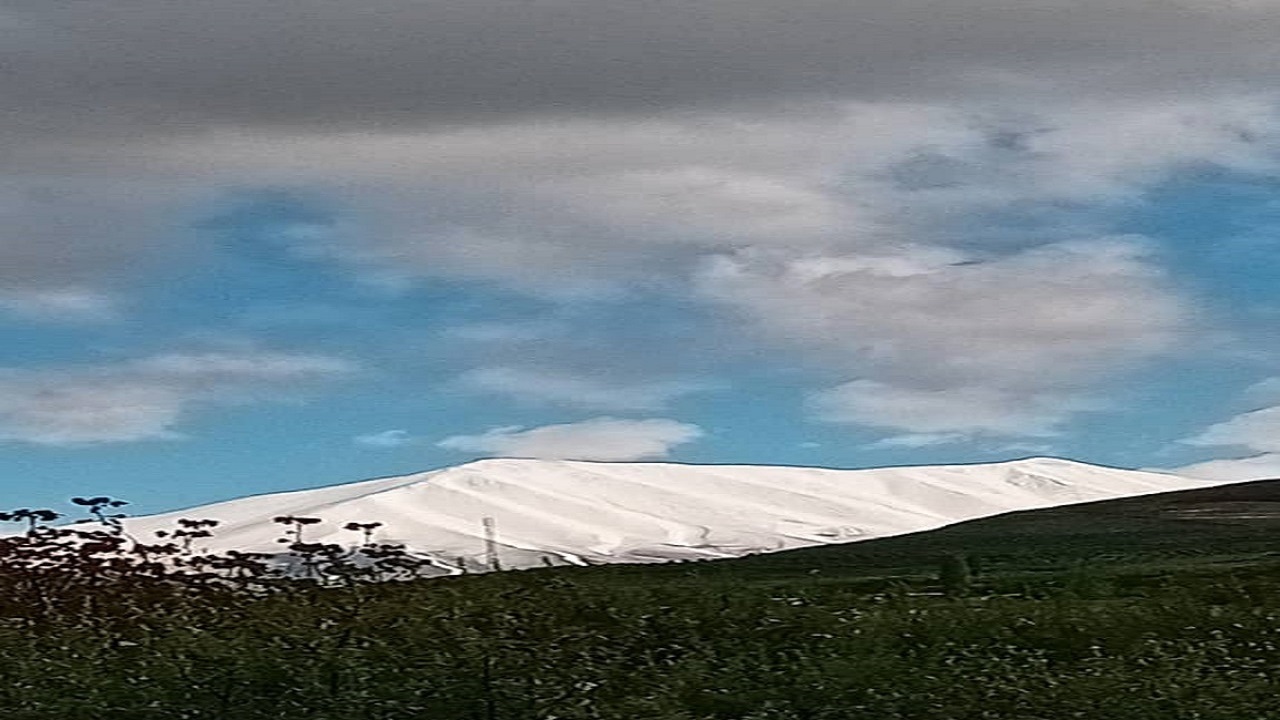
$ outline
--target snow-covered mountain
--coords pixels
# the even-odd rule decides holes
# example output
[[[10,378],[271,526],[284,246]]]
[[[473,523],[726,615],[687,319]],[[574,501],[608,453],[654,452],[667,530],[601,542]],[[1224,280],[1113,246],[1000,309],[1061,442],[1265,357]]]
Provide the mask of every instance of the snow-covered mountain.
[[[349,522],[382,522],[375,540],[401,543],[432,560],[442,573],[481,570],[486,563],[486,523],[491,527],[501,565],[510,569],[547,565],[650,562],[727,557],[907,533],[1004,512],[1207,486],[1217,483],[1159,473],[1117,469],[1059,459],[1037,458],[1002,463],[850,470],[773,466],[741,466],[491,459],[423,473],[285,493],[255,496],[126,521],[129,532],[141,539],[181,518],[220,519],[215,537],[203,545],[213,551],[279,552],[282,527],[272,519],[282,515],[316,517],[324,522],[307,527],[307,541],[355,544],[360,535],[341,527]]]

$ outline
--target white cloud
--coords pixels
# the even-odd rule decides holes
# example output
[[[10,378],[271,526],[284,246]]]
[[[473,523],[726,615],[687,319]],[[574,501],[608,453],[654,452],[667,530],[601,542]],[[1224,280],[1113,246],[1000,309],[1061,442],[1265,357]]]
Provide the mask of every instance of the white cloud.
[[[61,369],[0,371],[0,441],[50,445],[69,445],[179,438],[176,428],[198,406],[216,403],[242,403],[274,399],[313,382],[328,380],[351,373],[356,368],[346,361],[329,357],[258,352],[167,354],[111,365]]]
[[[674,447],[698,440],[704,434],[698,426],[667,419],[651,419],[635,420],[601,417],[575,423],[550,425],[527,429],[516,426],[496,428],[479,435],[449,437],[437,444],[441,447],[464,452],[483,453],[497,456],[608,461],[629,461],[666,458]]]
[[[1241,458],[1231,458],[1212,460],[1171,469],[1166,471],[1176,474],[1213,480],[1230,481],[1241,481],[1280,478],[1280,453],[1265,453]]]
[[[603,119],[587,117],[393,133],[254,132],[211,136],[204,144],[172,143],[136,148],[152,164],[187,173],[213,165],[230,174],[263,177],[276,184],[329,188],[328,197],[343,206],[342,222],[306,242],[371,274],[401,278],[446,275],[495,279],[524,290],[556,295],[572,291],[600,293],[618,285],[679,282],[701,255],[752,246],[846,253],[903,241],[945,245],[973,230],[974,217],[1020,208],[1087,204],[1092,211],[1129,203],[1177,170],[1210,164],[1247,172],[1275,172],[1280,123],[1273,98],[1243,92],[1208,98],[1085,99],[1027,107],[1017,98],[938,98],[933,102],[851,101],[799,103],[789,113],[742,110]],[[1060,238],[1063,230],[1048,226],[1030,231],[1022,243]]]
[[[355,368],[349,361],[323,356],[259,352],[208,352],[187,354],[179,353],[157,355],[128,363],[127,367],[141,376],[191,382],[198,384],[242,380],[269,382],[305,380],[332,376],[352,372]]]
[[[1280,121],[1274,95],[1242,93],[1224,95],[1210,102],[1196,95],[1118,103],[1114,98],[1087,101],[1064,113],[1051,131],[1038,133],[1027,139],[1027,163],[1032,176],[1009,178],[1014,182],[1027,182],[1045,196],[1077,201],[1110,202],[1130,200],[1174,171],[1209,164],[1242,172],[1274,173],[1277,164],[1276,141],[1280,139]]]
[[[912,449],[958,443],[967,441],[970,437],[961,433],[913,433],[886,437],[864,446],[869,449],[883,449],[906,448]]]
[[[828,363],[871,369],[880,377],[939,382],[948,388],[1000,378],[1005,387],[1037,387],[1090,375],[1127,360],[1140,359],[1168,349],[1181,338],[1191,311],[1146,256],[1146,245],[1136,237],[1058,243],[990,259],[937,248],[909,248],[893,254],[792,256],[767,253],[744,253],[716,258],[701,276],[702,288],[707,297],[741,314],[767,337],[821,352]]]
[[[662,409],[674,400],[689,394],[712,389],[713,385],[703,382],[681,380],[641,381],[608,380],[562,371],[509,367],[488,367],[465,372],[459,379],[459,385],[470,390],[503,395],[523,400],[594,410],[617,411],[649,411]]]
[[[1203,446],[1236,446],[1266,453],[1280,453],[1280,404],[1242,414],[1223,422],[1211,426],[1198,435],[1183,441],[1189,444]]]
[[[1184,444],[1207,447],[1227,447],[1247,450],[1249,454],[1243,457],[1231,457],[1211,460],[1174,469],[1170,471],[1197,477],[1227,480],[1242,480],[1280,477],[1280,403],[1268,405],[1236,416],[1210,426],[1197,435],[1181,440]],[[1244,392],[1245,399],[1257,402],[1275,403],[1280,396],[1280,378],[1269,378],[1253,385]]]
[[[1266,405],[1280,403],[1280,377],[1274,377],[1265,379],[1254,384],[1245,390],[1245,399],[1251,402]]]
[[[975,435],[1046,437],[1056,434],[1056,428],[1073,413],[1093,408],[1089,403],[1069,396],[1043,393],[1035,395],[989,387],[959,387],[928,389],[893,386],[869,380],[857,380],[814,394],[810,404],[815,416],[825,422],[858,424],[890,430],[907,431],[908,435],[891,437],[879,442],[890,445],[919,446],[952,442]]]
[[[544,189],[574,203],[601,225],[630,228],[653,238],[717,244],[719,239],[728,236],[740,243],[769,242],[786,237],[791,243],[831,234],[837,227],[856,227],[858,210],[810,180],[777,172],[749,171],[742,168],[697,165],[686,160],[666,167],[635,170],[616,168],[610,173],[556,181]]]
[[[1189,328],[1190,311],[1144,255],[1144,244],[1130,237],[1049,245],[986,261],[941,248],[910,248],[894,254],[789,257],[762,252],[718,257],[703,273],[702,286],[707,296],[739,314],[769,341],[808,350],[829,366],[852,373],[857,378],[813,396],[812,407],[819,419],[928,434],[1050,435],[1074,413],[1096,407],[1083,394],[1093,382],[1129,365],[1174,348]]]
[[[486,322],[464,323],[445,328],[442,333],[451,340],[458,340],[471,343],[500,345],[518,343],[544,342],[562,335],[566,332],[566,328],[554,322],[543,320],[517,322]]]
[[[390,448],[399,447],[410,444],[416,441],[415,437],[407,431],[397,429],[362,435],[353,438],[354,443],[367,446],[381,448]]]
[[[19,316],[42,320],[81,322],[85,321],[103,321],[116,319],[119,315],[115,298],[103,292],[81,288],[49,288],[0,291],[0,308]]]

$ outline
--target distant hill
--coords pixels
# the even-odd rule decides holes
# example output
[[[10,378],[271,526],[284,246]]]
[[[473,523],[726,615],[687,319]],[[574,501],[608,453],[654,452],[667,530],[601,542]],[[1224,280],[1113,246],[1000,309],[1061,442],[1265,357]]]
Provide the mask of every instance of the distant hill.
[[[276,552],[283,528],[272,519],[284,515],[320,518],[323,522],[307,527],[308,541],[354,544],[360,534],[342,529],[346,523],[380,521],[377,540],[400,543],[429,560],[441,575],[480,571],[496,562],[504,569],[716,559],[904,534],[1012,511],[1202,487],[1212,482],[1159,473],[1117,469],[1052,458],[1033,458],[1003,463],[848,470],[797,467],[614,463],[506,459],[486,460],[430,472],[286,493],[248,497],[167,514],[130,519],[126,524],[130,534],[143,539],[183,518],[207,518],[221,521],[207,549]]]

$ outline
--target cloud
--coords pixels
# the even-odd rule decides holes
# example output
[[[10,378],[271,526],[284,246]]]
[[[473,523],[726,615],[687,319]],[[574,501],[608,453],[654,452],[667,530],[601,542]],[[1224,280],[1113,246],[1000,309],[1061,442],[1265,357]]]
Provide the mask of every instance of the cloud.
[[[407,431],[403,430],[389,430],[380,432],[362,435],[353,438],[353,442],[359,445],[381,448],[392,448],[404,446],[415,442],[416,438]]]
[[[698,426],[667,419],[633,420],[602,417],[575,423],[551,425],[527,429],[516,426],[496,428],[479,435],[464,435],[447,438],[438,443],[440,447],[464,452],[483,453],[498,456],[606,461],[629,461],[666,458],[674,447],[698,440],[704,434]]]
[[[178,438],[177,426],[199,406],[222,403],[247,403],[280,398],[308,385],[345,376],[356,370],[349,362],[331,357],[258,352],[216,353],[166,354],[110,365],[61,369],[0,371],[0,440],[41,445],[76,445]]]
[[[507,396],[521,400],[594,410],[617,411],[645,411],[660,410],[679,397],[714,388],[710,383],[682,380],[648,381],[610,381],[567,372],[513,367],[488,367],[465,372],[459,379],[459,385],[470,390]]]
[[[282,184],[316,188],[341,209],[331,226],[303,242],[310,257],[329,256],[383,281],[446,275],[494,281],[525,291],[555,296],[592,297],[635,285],[677,290],[705,255],[751,247],[844,253],[911,243],[947,245],[992,234],[991,216],[1015,210],[1047,212],[1051,221],[1015,240],[1023,245],[1063,239],[1065,232],[1096,233],[1063,207],[1094,205],[1082,217],[1130,202],[1177,170],[1212,164],[1245,172],[1273,172],[1280,126],[1273,97],[1227,94],[1209,99],[1046,104],[1027,111],[1018,99],[921,103],[847,101],[798,105],[788,113],[734,110],[715,113],[606,118],[580,117],[394,134],[248,132],[136,149],[155,165],[194,169],[215,166]]]
[[[1245,400],[1252,402],[1267,405],[1280,403],[1280,377],[1271,377],[1258,382],[1246,389],[1245,394]]]
[[[1269,453],[1280,453],[1280,404],[1242,414],[1223,422],[1213,425],[1198,435],[1183,441],[1188,444],[1203,446],[1236,446]]]
[[[1174,348],[1189,326],[1190,311],[1145,257],[1145,244],[1130,237],[1049,245],[986,260],[939,248],[911,248],[894,254],[791,257],[749,252],[717,258],[704,271],[701,284],[707,296],[739,314],[769,341],[814,352],[826,365],[856,374],[857,378],[815,395],[810,405],[818,419],[928,434],[1052,435],[1072,414],[1095,406],[1080,393],[1108,373]]]
[[[1206,168],[1275,175],[1280,132],[1272,65],[1280,14],[1269,1],[1189,6],[1140,0],[1056,0],[1018,5],[988,0],[765,1],[389,0],[184,3],[136,0],[125,20],[104,4],[0,1],[6,28],[4,171],[0,181],[0,307],[29,316],[99,318],[126,311],[128,286],[162,260],[201,258],[193,221],[224,188],[265,187],[304,193],[328,213],[282,234],[299,261],[336,263],[358,278],[394,288],[443,277],[563,305],[672,299],[721,332],[736,331],[831,378],[810,404],[820,419],[919,435],[1051,435],[1092,404],[1088,395],[1117,374],[1193,342],[1192,298],[1165,280],[1145,240],[1110,236],[1113,217],[1180,172]],[[608,377],[683,377],[680,369],[573,374],[525,367],[565,367],[541,355],[519,361],[500,357],[465,380],[488,392],[609,412],[655,411],[692,390],[678,381],[603,380]],[[556,337],[542,345],[606,347],[619,332]],[[668,352],[648,352],[617,363],[662,364]]]
[[[0,174],[0,307],[24,316],[57,320],[109,320],[117,317],[118,296],[130,282],[171,255],[190,249],[175,230],[188,221],[182,208],[202,193],[189,178],[138,178],[112,159],[106,162],[107,176],[101,176],[80,162],[65,163],[53,153],[10,163]]]
[[[1188,445],[1208,447],[1227,447],[1246,450],[1249,454],[1244,456],[1216,459],[1177,468],[1170,472],[1211,479],[1242,480],[1280,477],[1280,404],[1273,404],[1280,400],[1280,378],[1268,378],[1251,386],[1244,394],[1246,399],[1256,402],[1266,402],[1265,406],[1238,415],[1210,426],[1200,433],[1180,441]]]
[[[881,376],[940,380],[952,386],[999,377],[1012,386],[1039,386],[1045,382],[1045,366],[1053,364],[1052,378],[1088,374],[1119,360],[1146,356],[1167,349],[1179,339],[1191,312],[1147,257],[1148,246],[1139,238],[1121,237],[1053,244],[988,259],[940,248],[908,248],[893,254],[792,256],[750,252],[716,258],[705,269],[700,282],[706,296],[740,313],[768,337],[821,352],[831,362],[873,368]]]
[[[868,449],[885,449],[904,448],[913,449],[958,443],[968,440],[968,436],[961,433],[914,433],[890,436],[864,446]]]
[[[71,287],[58,289],[50,288],[0,291],[0,308],[20,317],[42,320],[69,321],[103,321],[116,319],[119,315],[115,299],[109,295],[88,289]]]
[[[1224,481],[1241,481],[1280,478],[1280,453],[1263,453],[1252,456],[1212,460],[1171,469],[1165,471],[1185,476]]]
[[[680,3],[475,0],[464,9],[447,3],[383,0],[356,6],[283,0],[245,22],[239,0],[201,9],[143,0],[130,11],[148,23],[119,22],[89,3],[17,8],[0,89],[12,111],[0,133],[8,152],[0,187],[0,293],[112,292],[157,258],[199,254],[190,227],[221,189],[248,185],[300,189],[332,205],[331,223],[312,222],[295,242],[301,254],[346,262],[367,278],[404,282],[442,276],[492,281],[523,291],[570,298],[606,296],[637,285],[679,294],[704,256],[750,246],[846,254],[893,242],[950,243],[976,216],[1031,204],[1123,202],[1177,169],[1207,163],[1248,171],[1274,169],[1275,111],[1269,73],[1255,75],[1236,62],[1271,45],[1255,28],[1280,23],[1276,12],[1236,5],[1207,14],[1168,11],[1139,1],[1014,9],[982,0],[961,0],[944,11],[925,0],[848,4],[803,0],[780,16],[772,0],[714,0],[693,10]],[[1235,48],[1188,68],[1185,47]],[[1149,76],[1118,93],[1107,86],[1140,75],[1139,68],[1170,81],[1166,88]],[[1134,49],[1166,45],[1183,50],[1160,58]],[[1222,82],[1192,82],[1205,73]]]
[[[884,439],[881,444],[919,447],[925,445],[955,442],[977,435],[1032,437],[1049,437],[1057,434],[1057,427],[1074,413],[1097,408],[1084,400],[1067,395],[1032,394],[989,387],[972,386],[937,389],[927,389],[893,386],[869,380],[856,380],[811,395],[810,407],[815,417],[825,422],[855,424],[911,433]]]
[[[105,278],[157,256],[199,253],[189,228],[222,188],[249,185],[297,189],[333,210],[330,220],[311,222],[290,241],[300,257],[341,262],[366,279],[392,286],[440,276],[485,281],[529,293],[574,300],[613,296],[638,287],[679,294],[704,256],[749,246],[843,253],[905,242],[946,244],[996,232],[983,219],[1011,210],[1050,212],[1052,221],[1018,243],[1060,239],[1079,220],[1062,208],[1094,205],[1083,216],[1130,201],[1177,170],[1210,164],[1247,172],[1274,171],[1277,121],[1273,96],[1225,90],[1212,98],[1071,98],[1070,102],[1037,101],[1032,111],[1023,95],[874,100],[835,96],[794,103],[788,110],[739,107],[656,110],[633,115],[568,115],[549,120],[513,116],[475,125],[423,121],[420,127],[284,125],[247,118],[228,128],[204,133],[100,139],[68,128],[57,143],[26,143],[9,165],[17,212],[0,245],[0,282],[38,288],[111,285]],[[114,176],[137,178],[122,186]]]
[[[96,3],[40,4],[8,0],[3,8],[17,29],[6,38],[8,64],[3,91],[15,113],[7,125],[24,134],[77,130],[105,135],[194,132],[230,126],[421,128],[424,124],[483,122],[519,116],[653,113],[656,109],[779,103],[814,97],[860,96],[877,100],[978,93],[1039,80],[1046,98],[1088,91],[1113,95],[1198,89],[1219,84],[1270,83],[1272,40],[1280,30],[1280,19],[1269,1],[1195,6],[1124,0],[1058,0],[1018,6],[986,0],[877,0],[855,3],[795,0],[782,7],[772,0],[664,0],[639,4],[623,0],[525,2],[477,0],[462,4],[428,0],[370,0],[357,7],[337,0],[278,0],[267,6],[246,0],[195,5],[143,0],[130,4],[132,23]]]

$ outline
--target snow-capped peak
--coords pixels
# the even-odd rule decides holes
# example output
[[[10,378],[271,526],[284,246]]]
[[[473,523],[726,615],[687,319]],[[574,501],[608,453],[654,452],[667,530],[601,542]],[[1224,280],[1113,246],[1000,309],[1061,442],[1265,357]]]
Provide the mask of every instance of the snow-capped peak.
[[[492,547],[504,569],[567,564],[634,563],[726,557],[914,532],[1003,512],[1206,486],[1214,483],[1159,473],[1109,468],[1059,458],[1036,457],[1002,463],[904,467],[852,470],[784,466],[623,463],[494,458],[422,473],[291,492],[255,496],[126,521],[129,532],[138,538],[170,526],[179,518],[207,518],[222,521],[207,549],[277,552],[281,527],[271,519],[283,515],[315,517],[324,521],[307,529],[309,541],[354,544],[361,538],[342,527],[349,522],[382,522],[377,540],[404,544],[446,573],[483,569]]]

